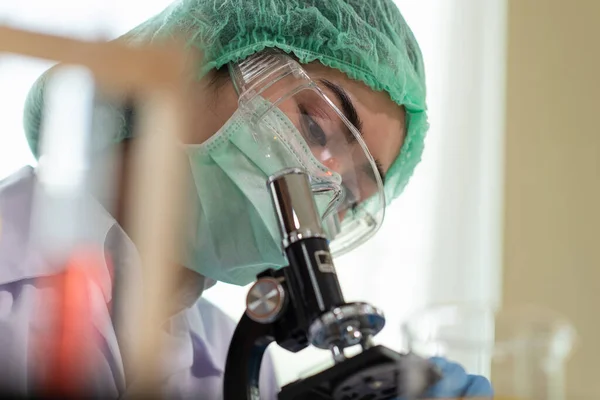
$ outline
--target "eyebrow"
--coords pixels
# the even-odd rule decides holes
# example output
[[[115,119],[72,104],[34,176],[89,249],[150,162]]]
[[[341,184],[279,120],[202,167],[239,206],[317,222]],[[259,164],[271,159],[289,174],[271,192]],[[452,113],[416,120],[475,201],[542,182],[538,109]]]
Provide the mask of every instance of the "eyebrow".
[[[344,115],[353,126],[362,134],[362,128],[363,124],[353,103],[346,91],[340,86],[329,81],[325,79],[321,79],[320,82],[324,85],[330,90],[334,93],[340,102],[342,107],[342,111]]]
[[[340,86],[332,82],[325,79],[320,79],[319,81],[336,95],[337,99],[340,101],[342,108],[342,112],[348,121],[357,129],[361,136],[363,136],[362,127],[363,127],[363,123],[348,93]],[[383,182],[385,182],[385,174],[381,163],[379,160],[375,159],[376,168]],[[366,169],[372,171],[369,165]],[[373,176],[373,180],[375,180]]]

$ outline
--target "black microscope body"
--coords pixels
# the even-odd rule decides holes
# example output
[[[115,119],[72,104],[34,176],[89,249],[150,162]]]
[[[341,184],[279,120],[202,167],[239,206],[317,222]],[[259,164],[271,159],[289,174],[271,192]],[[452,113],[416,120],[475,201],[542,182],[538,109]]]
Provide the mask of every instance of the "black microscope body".
[[[278,400],[371,400],[403,398],[415,398],[440,378],[438,370],[426,360],[411,354],[401,354],[385,347],[373,345],[372,338],[384,327],[385,319],[381,311],[367,303],[345,303],[330,253],[328,239],[324,233],[314,200],[308,176],[300,169],[290,169],[271,177],[268,183],[283,237],[283,247],[290,266],[277,270],[268,270],[260,274],[248,293],[246,311],[237,326],[229,348],[224,377],[224,400],[260,399],[259,377],[262,358],[269,344],[275,342],[281,347],[295,353],[311,345],[331,351],[335,363],[332,367],[314,375],[288,384],[281,389]],[[358,345],[362,347],[362,352],[347,359],[343,349]]]

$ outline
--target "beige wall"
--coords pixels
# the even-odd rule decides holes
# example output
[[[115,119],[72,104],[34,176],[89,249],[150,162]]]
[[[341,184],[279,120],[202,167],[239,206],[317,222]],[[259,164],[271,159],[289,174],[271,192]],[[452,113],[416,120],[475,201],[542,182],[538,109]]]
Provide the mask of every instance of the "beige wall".
[[[568,315],[578,328],[582,342],[568,369],[568,398],[600,398],[600,86],[600,0],[509,0],[506,173],[504,288],[503,293],[505,304],[532,302],[544,304]]]

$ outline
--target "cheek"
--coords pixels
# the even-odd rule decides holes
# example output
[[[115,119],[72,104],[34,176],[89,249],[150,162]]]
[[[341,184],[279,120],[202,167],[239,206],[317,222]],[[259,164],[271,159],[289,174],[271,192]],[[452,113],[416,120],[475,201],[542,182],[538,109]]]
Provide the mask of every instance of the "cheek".
[[[399,155],[404,141],[404,136],[402,128],[399,126],[394,129],[383,130],[371,130],[364,138],[366,144],[373,157],[381,163],[384,169],[387,170]]]
[[[230,81],[216,88],[212,87],[199,86],[194,93],[192,114],[193,118],[194,133],[193,144],[200,144],[204,142],[221,129],[237,109],[238,105],[237,100],[237,95]]]
[[[381,163],[384,171],[386,172],[399,155],[405,139],[405,116],[403,108],[399,107],[386,98],[386,102],[381,102],[379,111],[372,107],[367,107],[362,104],[359,111],[363,111],[363,122],[364,140],[374,158]]]

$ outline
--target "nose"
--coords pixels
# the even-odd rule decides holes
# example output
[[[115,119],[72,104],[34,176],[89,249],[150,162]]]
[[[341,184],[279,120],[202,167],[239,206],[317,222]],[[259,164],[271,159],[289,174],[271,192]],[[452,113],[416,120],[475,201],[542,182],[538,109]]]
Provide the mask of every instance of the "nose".
[[[343,164],[340,159],[332,154],[329,149],[325,148],[316,156],[324,166],[330,170],[335,172],[343,176]]]

